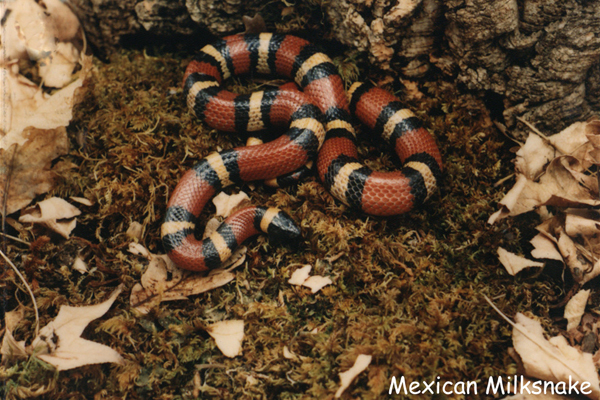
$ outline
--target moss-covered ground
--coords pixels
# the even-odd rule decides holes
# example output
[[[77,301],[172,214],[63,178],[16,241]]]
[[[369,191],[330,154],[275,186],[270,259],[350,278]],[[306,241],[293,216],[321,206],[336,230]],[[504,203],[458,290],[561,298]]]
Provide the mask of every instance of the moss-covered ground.
[[[152,253],[164,253],[158,233],[168,198],[184,171],[215,149],[241,145],[244,139],[212,130],[189,114],[181,90],[182,73],[196,47],[157,46],[123,49],[111,55],[107,63],[95,61],[95,71],[69,128],[72,149],[65,159],[74,165],[51,195],[88,197],[95,205],[79,207],[83,210],[71,239],[65,240],[39,228],[23,227],[22,232],[8,231],[31,244],[8,241],[7,252],[31,284],[39,306],[42,327],[55,317],[61,305],[88,305],[102,301],[122,282],[126,289],[107,314],[87,327],[83,337],[111,346],[125,358],[124,365],[92,365],[58,373],[36,358],[1,366],[3,394],[13,399],[37,390],[46,399],[118,399],[263,398],[267,399],[332,398],[339,384],[338,373],[349,369],[360,352],[373,355],[372,363],[349,388],[342,398],[368,399],[387,398],[392,377],[415,381],[478,381],[480,396],[438,395],[434,398],[480,398],[489,377],[515,375],[518,366],[508,353],[512,329],[484,302],[484,294],[509,316],[521,311],[541,317],[551,333],[552,306],[563,297],[560,274],[525,272],[513,278],[498,263],[496,251],[500,245],[516,253],[524,253],[535,222],[530,215],[490,226],[486,221],[511,181],[494,185],[512,173],[511,142],[494,127],[483,103],[474,95],[458,89],[449,77],[430,76],[417,84],[424,98],[407,101],[438,141],[446,168],[439,192],[423,208],[397,218],[374,218],[349,210],[327,193],[315,175],[290,188],[274,189],[257,184],[254,191],[247,184],[227,191],[246,190],[254,203],[277,206],[289,212],[302,228],[303,240],[296,248],[272,247],[264,236],[250,240],[247,260],[236,272],[236,279],[224,287],[180,301],[163,303],[144,316],[129,307],[129,292],[149,264],[145,258],[128,253],[127,229],[134,220],[144,225],[142,242]],[[230,359],[223,356],[203,327],[224,318],[245,320],[243,355]],[[30,301],[12,270],[4,269],[2,280],[7,310],[17,305],[17,300],[30,307],[25,319],[14,334],[18,340],[32,340],[34,319]],[[313,264],[313,273],[331,277],[334,283],[316,294],[286,282],[300,264]],[[394,168],[395,159],[377,141],[363,140],[359,151],[373,168]],[[366,63],[360,55],[340,52],[335,58],[346,78],[373,79],[362,71]],[[68,267],[75,254],[82,254],[93,271],[83,275]],[[230,88],[247,92],[269,81],[231,81]],[[284,345],[300,357],[294,360],[283,357]],[[405,98],[402,84],[387,86]],[[410,398],[432,398],[429,394]]]

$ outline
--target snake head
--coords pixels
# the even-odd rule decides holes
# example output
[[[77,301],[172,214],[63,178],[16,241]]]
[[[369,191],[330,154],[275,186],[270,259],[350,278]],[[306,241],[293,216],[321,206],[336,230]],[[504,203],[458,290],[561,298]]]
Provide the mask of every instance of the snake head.
[[[299,228],[291,217],[286,213],[280,210],[269,225],[267,231],[269,242],[274,245],[285,245],[293,247],[297,247],[301,242],[302,235]]]

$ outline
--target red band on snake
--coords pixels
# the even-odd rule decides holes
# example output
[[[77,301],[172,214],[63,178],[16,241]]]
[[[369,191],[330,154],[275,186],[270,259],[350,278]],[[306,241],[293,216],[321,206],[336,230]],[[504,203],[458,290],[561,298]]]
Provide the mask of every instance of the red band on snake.
[[[435,191],[442,172],[441,156],[433,138],[411,111],[401,107],[399,99],[383,90],[368,84],[356,83],[350,89],[350,105],[347,99],[343,82],[330,58],[309,42],[295,36],[264,33],[260,34],[230,36],[204,47],[187,68],[184,77],[184,92],[189,108],[210,126],[223,131],[256,131],[283,125],[290,127],[286,134],[273,141],[259,145],[212,153],[184,175],[171,196],[161,233],[165,249],[172,260],[184,269],[201,270],[216,267],[246,238],[261,231],[267,232],[280,239],[293,241],[298,239],[300,232],[288,215],[278,210],[252,207],[240,211],[227,219],[214,235],[203,241],[195,240],[194,233],[197,219],[205,205],[219,189],[235,183],[271,179],[294,172],[316,157],[319,178],[334,197],[353,208],[371,215],[386,216],[402,214],[421,204]],[[358,161],[351,113],[371,130],[383,137],[397,153],[403,165],[401,171],[385,172],[373,171]],[[244,95],[235,94],[222,88],[221,83],[230,76],[254,73],[283,76],[292,79],[303,91],[297,90],[288,85],[272,90]]]

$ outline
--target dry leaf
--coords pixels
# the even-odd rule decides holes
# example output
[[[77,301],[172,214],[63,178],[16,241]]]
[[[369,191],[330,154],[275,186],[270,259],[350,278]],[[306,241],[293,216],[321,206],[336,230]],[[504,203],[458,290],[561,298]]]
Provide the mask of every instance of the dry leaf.
[[[535,267],[543,267],[545,263],[530,260],[510,252],[500,247],[497,251],[499,256],[499,260],[506,269],[509,274],[514,276],[524,268]]]
[[[561,207],[575,207],[596,206],[600,205],[598,198],[598,182],[595,176],[590,175],[588,170],[593,164],[597,164],[600,158],[600,121],[594,120],[586,123],[575,123],[560,133],[544,140],[533,134],[529,136],[525,145],[517,152],[516,169],[516,183],[500,202],[500,210],[490,216],[488,223],[492,224],[499,219],[538,209],[546,205]]]
[[[71,267],[77,271],[83,274],[88,272],[88,267],[86,262],[79,256],[77,256],[74,261]]]
[[[585,311],[586,305],[590,294],[590,290],[580,290],[577,294],[572,297],[567,304],[564,311],[564,318],[568,320],[567,331],[569,331],[577,327],[578,326]]]
[[[283,349],[283,357],[287,359],[293,360],[297,360],[298,358],[298,357],[295,353],[291,352],[287,346],[284,346]]]
[[[68,153],[68,140],[65,127],[72,118],[72,108],[77,101],[77,94],[85,79],[90,75],[92,63],[91,57],[83,56],[82,61],[82,69],[77,80],[50,96],[46,95],[34,84],[17,75],[11,70],[2,69],[5,79],[0,79],[0,89],[7,96],[0,96],[0,109],[4,110],[3,128],[0,132],[0,170],[9,171],[11,175],[7,203],[7,214],[11,214],[29,204],[33,198],[48,191],[54,187],[60,168],[65,168],[65,164],[61,162],[52,167],[52,161],[58,157]],[[0,174],[0,187],[5,187],[8,173]],[[18,146],[15,154],[12,145]]]
[[[582,253],[581,248],[577,246],[573,239],[564,232],[561,227],[556,233],[558,236],[557,245],[560,252],[563,257],[564,261],[570,269],[574,279],[581,284],[584,284],[595,277],[600,274],[600,263],[591,264]]]
[[[330,278],[317,275],[313,276],[309,276],[312,266],[310,265],[304,265],[303,267],[298,269],[293,272],[288,282],[293,285],[301,285],[310,288],[313,294],[316,293],[326,286],[333,283]]]
[[[317,276],[311,276],[302,283],[302,287],[303,286],[310,288],[312,293],[314,294],[321,290],[324,287],[333,283],[331,279],[329,277]]]
[[[550,238],[542,232],[529,241],[534,246],[534,250],[531,251],[531,255],[535,258],[540,259],[550,259],[554,260],[563,261],[562,255],[561,255],[556,246],[556,241]]]
[[[488,224],[494,224],[496,220],[504,218],[510,215],[517,215],[523,212],[530,211],[532,207],[522,205],[518,203],[522,193],[529,181],[525,175],[517,174],[516,182],[512,189],[500,200],[499,205],[501,208],[496,213],[492,214],[488,220]]]
[[[150,263],[146,271],[142,276],[141,283],[135,285],[132,289],[130,300],[130,305],[142,313],[148,313],[150,309],[163,301],[184,300],[189,296],[205,292],[224,285],[232,281],[236,276],[232,273],[225,270],[221,270],[216,273],[206,276],[188,271],[181,270],[165,255],[151,255]]]
[[[0,144],[0,171],[10,171],[10,183],[7,202],[7,216],[28,205],[35,197],[52,189],[58,180],[57,170],[58,164],[52,169],[52,162],[55,158],[68,153],[68,139],[66,133],[66,129],[62,127],[49,131],[44,131],[32,128],[28,128],[22,135],[26,142],[21,147],[12,147],[6,151]],[[0,173],[0,187],[5,187],[8,174]],[[0,207],[0,214],[4,211]]]
[[[600,214],[597,210],[585,209],[581,210],[577,208],[572,210],[567,210],[565,221],[565,232],[571,237],[583,236],[592,238],[600,233]]]
[[[247,194],[242,191],[240,193],[232,195],[227,195],[226,193],[222,192],[213,198],[213,203],[216,207],[216,215],[218,216],[227,217],[231,214],[233,210],[243,202],[249,200]]]
[[[128,246],[128,251],[133,254],[141,256],[150,259],[152,255],[151,254],[142,244],[134,242],[130,242]]]
[[[214,338],[217,346],[225,356],[232,358],[242,354],[241,346],[244,336],[244,320],[229,320],[215,323],[207,327],[206,329],[210,336]]]
[[[572,156],[580,160],[584,163],[584,169],[589,168],[593,163],[588,154],[594,147],[588,137],[589,130],[588,129],[589,122],[576,122],[571,125],[559,133],[549,137],[548,140],[561,154]]]
[[[85,365],[110,362],[115,363],[122,363],[123,359],[116,351],[107,346],[81,338],[81,334],[90,322],[104,315],[110,308],[123,289],[120,285],[106,301],[96,305],[80,307],[61,306],[57,317],[47,325],[41,329],[39,335],[34,339],[32,346],[35,350],[36,356],[54,366],[60,371],[76,368]]]
[[[67,239],[76,225],[76,216],[81,214],[81,211],[64,200],[56,197],[53,197],[42,201],[31,207],[22,211],[18,222],[27,223],[35,223],[43,225],[58,233]]]
[[[340,386],[336,392],[334,397],[339,398],[342,394],[349,386],[356,376],[366,369],[369,365],[371,363],[372,357],[371,355],[360,354],[357,357],[353,366],[348,370],[344,372],[339,374],[340,378]]]
[[[539,176],[546,166],[555,156],[556,152],[554,148],[536,134],[531,133],[528,137],[524,145],[518,150],[516,154],[515,169],[530,180],[534,180]]]
[[[600,389],[597,371],[590,353],[584,353],[577,349],[568,345],[566,339],[562,336],[556,336],[546,340],[540,323],[527,317],[519,312],[515,318],[515,322],[513,330],[513,345],[523,361],[526,375],[540,379],[556,382],[569,382],[570,377],[572,381],[589,382],[591,391],[588,397],[594,399],[600,398]]]
[[[3,106],[8,118],[8,128],[0,139],[0,149],[7,149],[12,143],[24,144],[26,140],[21,137],[22,132],[27,128],[35,128],[43,130],[50,130],[67,126],[72,118],[72,109],[79,97],[77,92],[82,86],[85,79],[91,74],[92,58],[84,55],[81,60],[82,70],[78,72],[79,78],[67,86],[49,95],[45,94],[38,86],[26,81],[11,71],[3,72],[7,75],[5,80],[0,80],[0,85],[8,85],[8,87],[0,86],[11,95],[0,100],[0,105]]]
[[[140,240],[142,237],[143,229],[143,225],[136,221],[133,221],[130,225],[126,232],[126,236],[132,239],[136,240]]]
[[[540,232],[531,242],[536,248],[532,251],[532,255],[537,258],[548,258],[560,260],[568,266],[575,280],[583,285],[600,274],[600,236],[597,227],[598,212],[590,209],[566,209],[563,213],[565,218],[550,218],[535,228]]]
[[[292,273],[292,275],[288,281],[289,284],[296,285],[301,285],[308,279],[312,266],[310,265],[304,265],[303,267],[296,270]]]
[[[25,308],[20,306],[15,310],[5,313],[5,330],[4,335],[0,349],[0,353],[3,357],[3,359],[10,358],[27,358],[28,356],[24,341],[17,341],[12,334],[12,333],[24,316]]]

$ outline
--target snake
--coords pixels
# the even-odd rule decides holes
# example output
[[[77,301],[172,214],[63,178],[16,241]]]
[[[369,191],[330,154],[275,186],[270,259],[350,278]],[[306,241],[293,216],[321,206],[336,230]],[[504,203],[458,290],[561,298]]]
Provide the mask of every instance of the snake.
[[[435,140],[411,110],[403,107],[399,99],[385,90],[368,83],[355,82],[347,91],[334,63],[318,46],[302,38],[287,34],[262,33],[234,35],[222,38],[203,47],[187,66],[183,81],[183,92],[189,109],[210,127],[225,132],[256,132],[290,126],[286,132],[274,140],[211,153],[185,173],[170,196],[161,230],[163,246],[170,259],[181,268],[194,271],[203,271],[220,267],[241,243],[250,237],[263,232],[278,243],[294,243],[301,239],[301,231],[289,214],[275,207],[250,206],[233,213],[213,233],[203,240],[196,239],[195,232],[201,212],[213,196],[225,187],[245,182],[272,180],[282,176],[291,176],[315,160],[319,179],[332,196],[351,208],[369,215],[385,217],[403,214],[424,203],[437,189],[443,170],[441,155]],[[402,164],[401,169],[387,172],[376,171],[364,165],[358,158],[353,115],[374,134],[380,135],[397,154]],[[237,94],[223,88],[223,82],[234,75],[278,75],[292,81],[279,87],[249,94]]]

